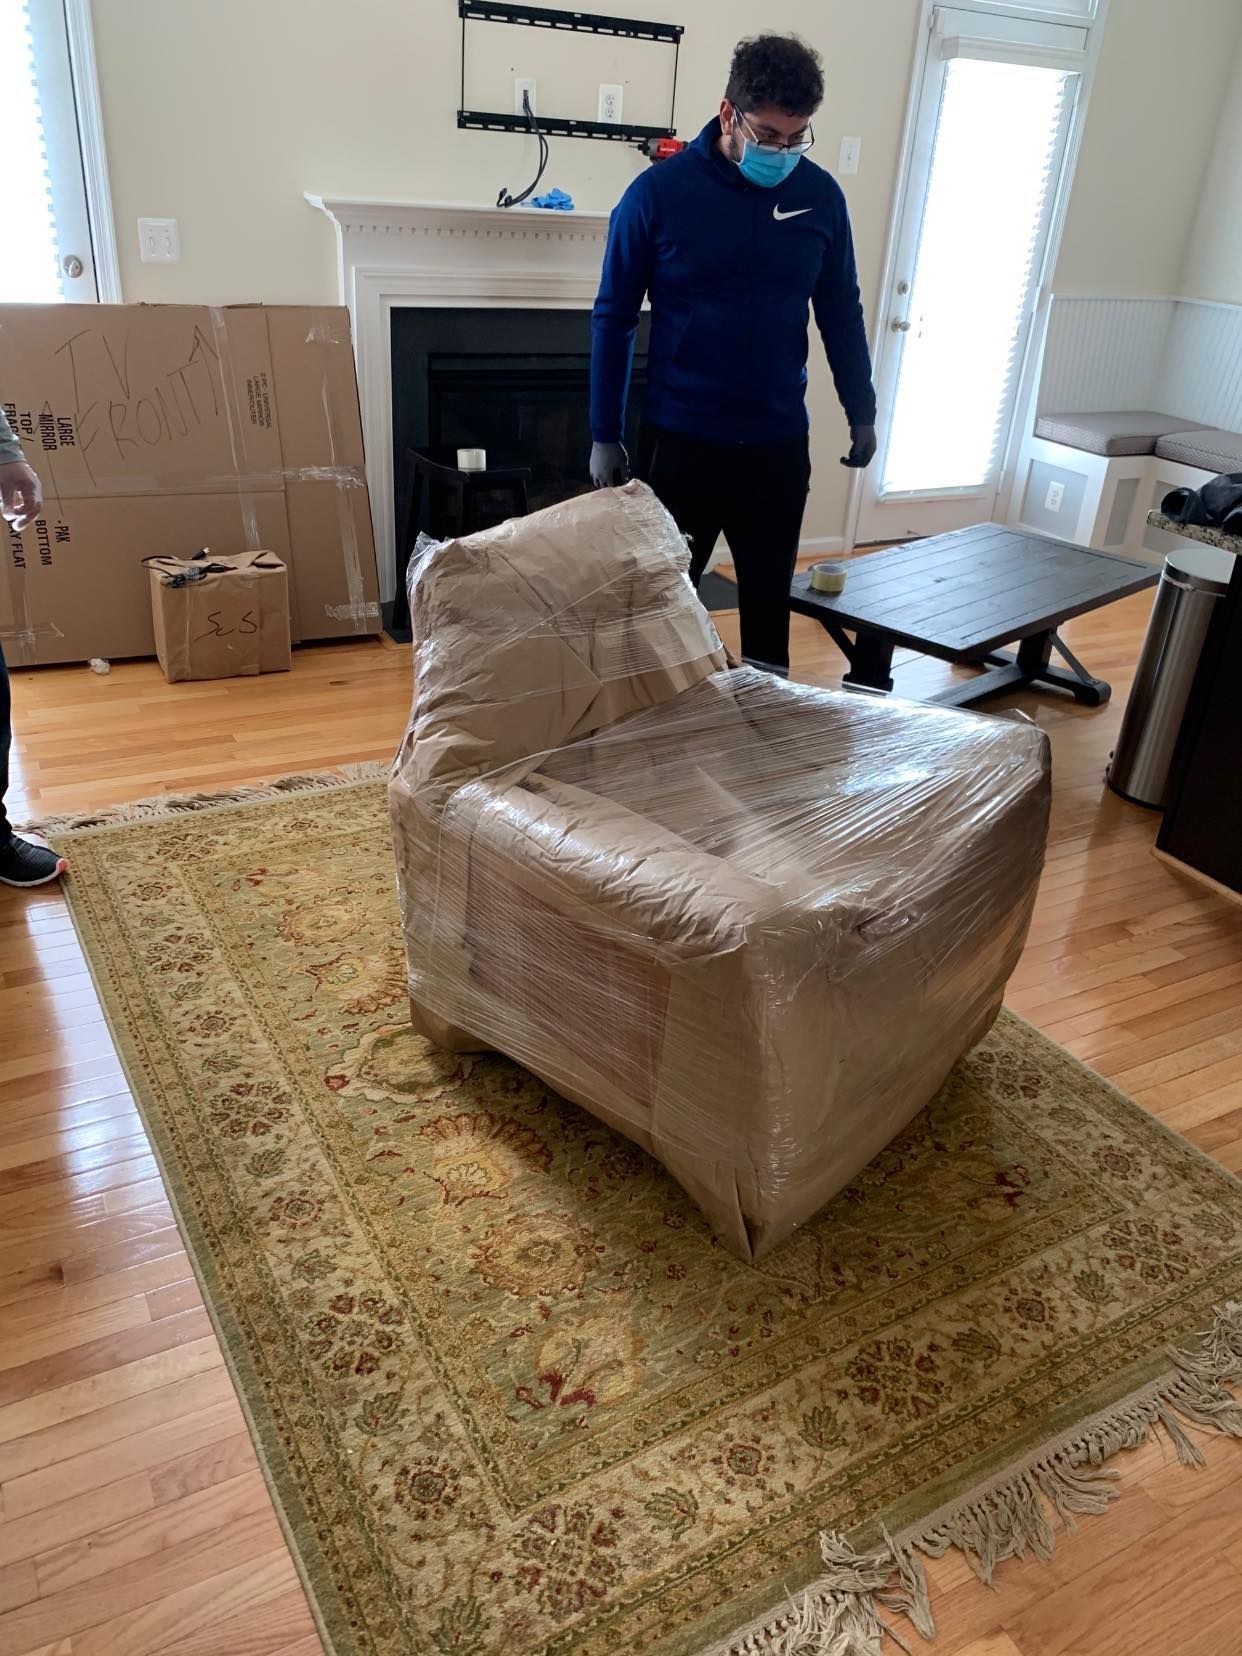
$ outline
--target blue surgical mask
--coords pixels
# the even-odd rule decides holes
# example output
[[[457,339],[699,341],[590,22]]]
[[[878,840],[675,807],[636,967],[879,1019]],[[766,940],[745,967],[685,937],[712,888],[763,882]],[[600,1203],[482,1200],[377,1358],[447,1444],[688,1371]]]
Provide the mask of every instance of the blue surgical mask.
[[[785,181],[803,158],[798,152],[779,152],[763,149],[750,139],[745,139],[743,156],[738,165],[743,176],[754,185],[766,188],[775,188]]]
[[[809,142],[794,150],[777,149],[767,145],[761,145],[752,135],[745,117],[738,112],[735,117],[736,123],[735,129],[742,137],[744,145],[742,158],[737,164],[744,177],[751,183],[764,188],[776,188],[796,169],[804,151],[811,146]]]

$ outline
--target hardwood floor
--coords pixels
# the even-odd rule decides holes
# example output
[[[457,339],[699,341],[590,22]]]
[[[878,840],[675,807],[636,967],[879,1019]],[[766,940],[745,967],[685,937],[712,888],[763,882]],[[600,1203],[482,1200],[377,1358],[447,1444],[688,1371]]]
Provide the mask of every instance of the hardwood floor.
[[[0,1651],[12,1656],[314,1656],[320,1644],[59,892],[22,895],[0,889]],[[1072,647],[1118,692],[1111,708],[1091,713],[1049,694],[1009,697],[1052,735],[1057,789],[1049,863],[1029,946],[1011,987],[1010,1004],[1235,1171],[1242,1172],[1242,914],[1153,859],[1154,818],[1104,792],[1101,781],[1151,600],[1143,595],[1067,628]],[[301,650],[289,676],[167,687],[154,663],[123,664],[102,678],[83,667],[15,673],[16,767],[10,807],[16,819],[97,807],[155,793],[196,791],[391,755],[405,725],[409,651],[381,642]],[[1006,1565],[996,1591],[982,1589],[958,1557],[933,1566],[942,1656],[1242,1656],[1242,1443],[1203,1439],[1207,1470],[1188,1474],[1159,1443],[1118,1459],[1123,1500],[1059,1547],[1050,1565]],[[795,676],[834,683],[844,663],[812,621],[795,621]],[[906,656],[897,670],[898,691],[919,694],[947,678],[948,668]]]

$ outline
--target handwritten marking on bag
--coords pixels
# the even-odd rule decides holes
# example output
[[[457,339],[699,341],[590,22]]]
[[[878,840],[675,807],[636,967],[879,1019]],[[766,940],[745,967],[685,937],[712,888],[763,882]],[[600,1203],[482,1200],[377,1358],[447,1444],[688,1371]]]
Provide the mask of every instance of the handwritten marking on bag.
[[[224,638],[239,634],[244,636],[253,635],[259,631],[259,624],[252,610],[247,610],[239,617],[234,614],[226,618],[235,625],[226,625],[222,618],[224,613],[220,609],[208,613],[207,619],[210,624],[206,631],[196,635],[192,642],[214,637]]]

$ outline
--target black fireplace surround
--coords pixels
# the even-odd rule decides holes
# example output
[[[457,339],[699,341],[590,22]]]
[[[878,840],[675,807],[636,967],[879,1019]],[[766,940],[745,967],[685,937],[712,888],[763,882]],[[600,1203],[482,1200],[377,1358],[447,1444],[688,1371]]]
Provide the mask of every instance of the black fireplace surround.
[[[490,466],[527,466],[532,470],[529,498],[532,511],[589,490],[590,312],[582,309],[502,308],[436,308],[415,306],[395,309],[391,316],[395,522],[399,538],[405,523],[410,487],[409,449],[485,448]],[[645,394],[648,323],[644,316],[637,339],[625,438],[633,453]],[[499,501],[495,521],[503,517],[506,503]],[[399,568],[402,548],[394,547]]]

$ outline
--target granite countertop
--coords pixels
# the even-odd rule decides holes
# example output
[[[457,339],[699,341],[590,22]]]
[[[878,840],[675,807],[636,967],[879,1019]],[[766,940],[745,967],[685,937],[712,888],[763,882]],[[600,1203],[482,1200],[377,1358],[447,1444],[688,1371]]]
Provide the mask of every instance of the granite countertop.
[[[1219,548],[1236,556],[1242,557],[1242,537],[1229,535],[1216,528],[1182,524],[1159,511],[1155,510],[1148,513],[1147,522],[1149,526],[1168,532],[1183,538],[1196,541]]]

